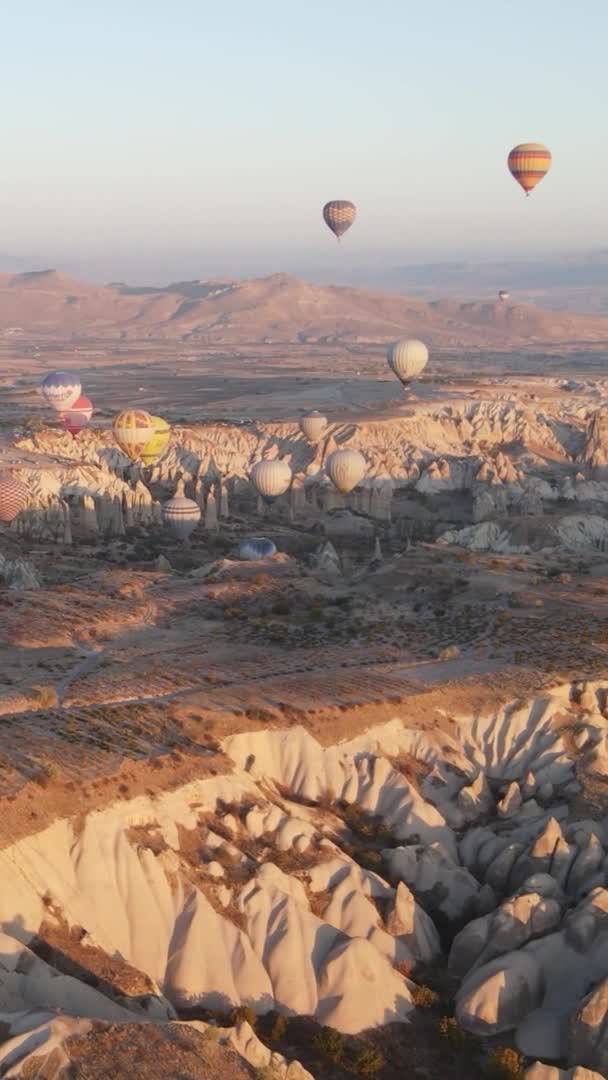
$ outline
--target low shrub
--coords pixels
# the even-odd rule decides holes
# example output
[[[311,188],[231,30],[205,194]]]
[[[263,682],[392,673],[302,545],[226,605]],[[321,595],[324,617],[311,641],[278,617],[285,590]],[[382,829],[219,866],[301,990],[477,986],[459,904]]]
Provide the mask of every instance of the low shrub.
[[[456,1049],[463,1048],[467,1040],[466,1033],[455,1017],[442,1016],[437,1023],[437,1031],[439,1038],[447,1042],[452,1047]]]
[[[524,1059],[514,1048],[498,1047],[491,1052],[485,1065],[484,1074],[489,1080],[524,1080]]]
[[[327,1026],[320,1029],[315,1035],[313,1039],[313,1047],[319,1054],[335,1064],[338,1064],[342,1059],[344,1055],[345,1049],[344,1037],[341,1033],[331,1027]]]
[[[269,1034],[269,1038],[273,1041],[280,1041],[286,1034],[288,1027],[288,1021],[286,1017],[278,1013],[273,1019]]]
[[[58,697],[54,688],[49,686],[40,686],[35,688],[37,692],[37,704],[40,709],[47,709],[56,708],[58,705]]]
[[[384,1066],[385,1060],[384,1056],[378,1048],[371,1043],[361,1048],[356,1056],[355,1061],[355,1068],[358,1073],[362,1075],[373,1075],[380,1071]]]
[[[243,1022],[247,1022],[254,1030],[258,1021],[258,1017],[254,1010],[249,1006],[241,1005],[232,1010],[230,1014],[230,1022],[231,1026],[235,1026]]]
[[[424,1008],[432,1008],[437,1007],[440,1001],[440,997],[438,993],[428,986],[424,985],[414,986],[412,993],[412,1000],[417,1007]]]

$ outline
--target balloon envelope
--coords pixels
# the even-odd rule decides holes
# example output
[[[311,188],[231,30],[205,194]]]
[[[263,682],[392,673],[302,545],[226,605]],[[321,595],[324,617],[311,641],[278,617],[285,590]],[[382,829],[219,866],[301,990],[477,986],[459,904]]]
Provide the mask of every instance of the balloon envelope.
[[[250,474],[251,481],[258,494],[266,501],[270,502],[286,492],[292,480],[292,472],[288,464],[282,460],[276,459],[274,460],[261,460],[252,467]]]
[[[171,428],[167,421],[160,417],[156,416],[151,417],[154,428],[154,433],[149,441],[145,446],[140,455],[142,462],[147,465],[153,464],[162,454],[166,448],[171,438]]]
[[[413,379],[420,375],[428,361],[428,350],[424,343],[416,339],[401,339],[389,347],[387,354],[387,360],[391,369],[405,386]]]
[[[23,510],[27,503],[29,495],[29,491],[26,485],[10,474],[2,474],[0,478],[0,522],[8,524]]]
[[[86,428],[92,416],[93,410],[93,406],[89,398],[82,394],[73,405],[61,415],[61,421],[65,429],[75,437]]]
[[[339,492],[346,495],[353,490],[364,476],[367,470],[367,464],[362,454],[354,450],[342,449],[333,452],[326,461],[326,470],[330,478]]]
[[[173,498],[162,505],[162,516],[164,522],[179,539],[187,539],[195,530],[201,518],[201,510],[198,504],[192,500],[180,494],[176,494]]]
[[[350,228],[356,217],[356,207],[350,200],[332,200],[325,204],[322,211],[325,222],[338,239]]]
[[[508,299],[510,295],[508,291],[504,290],[500,290],[498,294],[499,298],[500,301],[504,302]]]
[[[524,143],[518,145],[511,150],[508,157],[508,167],[514,178],[528,196],[549,170],[552,162],[552,156],[547,147],[540,143]]]
[[[315,442],[319,440],[327,426],[327,418],[315,410],[301,418],[300,423],[300,428],[305,437],[311,442]]]
[[[154,429],[153,418],[144,410],[125,410],[116,416],[113,423],[113,432],[115,440],[122,451],[132,460],[138,460],[141,454],[154,435]]]
[[[47,403],[57,411],[64,411],[72,406],[81,395],[82,389],[80,379],[75,373],[56,371],[46,376],[42,383],[42,392]]]
[[[263,537],[249,537],[241,542],[239,546],[238,553],[239,559],[247,561],[256,561],[272,557],[277,551],[275,544],[270,539]]]

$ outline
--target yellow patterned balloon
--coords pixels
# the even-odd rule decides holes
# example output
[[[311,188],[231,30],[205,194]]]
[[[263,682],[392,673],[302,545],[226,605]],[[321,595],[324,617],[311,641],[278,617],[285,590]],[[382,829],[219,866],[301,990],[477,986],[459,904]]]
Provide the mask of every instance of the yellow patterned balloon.
[[[171,428],[167,421],[160,417],[156,416],[150,416],[154,426],[154,433],[152,437],[146,445],[140,455],[140,458],[144,464],[149,465],[153,464],[163,453],[169,443],[171,436]]]
[[[155,433],[153,417],[143,410],[134,409],[124,411],[117,415],[113,423],[113,432],[115,440],[122,451],[132,460],[138,460]]]

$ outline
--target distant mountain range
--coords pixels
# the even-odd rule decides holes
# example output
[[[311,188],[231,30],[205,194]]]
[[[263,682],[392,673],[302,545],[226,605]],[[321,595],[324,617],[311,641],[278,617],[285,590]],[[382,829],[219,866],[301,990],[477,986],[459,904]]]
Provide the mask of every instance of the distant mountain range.
[[[480,299],[505,288],[518,300],[541,304],[553,310],[569,310],[583,313],[608,312],[608,249],[593,252],[569,254],[536,259],[462,260],[357,268],[332,275],[339,283],[368,288],[388,289],[429,298],[438,294]],[[324,280],[321,271],[313,275],[316,280]]]
[[[137,286],[115,283],[104,286],[85,283],[53,269],[12,275],[0,275],[0,332],[5,336],[37,335],[59,340],[86,338],[181,340],[210,345],[310,343],[378,344],[403,335],[419,336],[430,345],[445,348],[506,348],[528,344],[587,344],[608,343],[608,317],[550,311],[510,301],[505,304],[493,298],[484,301],[434,300],[347,286],[320,286],[280,273],[263,278],[240,281],[186,281],[161,287]]]

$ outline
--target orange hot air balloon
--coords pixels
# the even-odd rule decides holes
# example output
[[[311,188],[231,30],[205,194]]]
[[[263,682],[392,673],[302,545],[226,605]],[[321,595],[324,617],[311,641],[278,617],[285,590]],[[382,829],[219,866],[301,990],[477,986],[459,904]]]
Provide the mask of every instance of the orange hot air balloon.
[[[542,143],[523,143],[514,147],[508,155],[508,165],[510,172],[528,196],[550,169],[552,161],[551,152]]]
[[[338,240],[348,230],[355,220],[357,211],[355,205],[351,202],[347,200],[333,200],[325,204],[322,211],[324,220],[327,225],[336,236]]]

